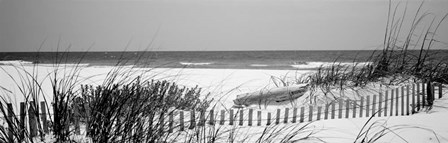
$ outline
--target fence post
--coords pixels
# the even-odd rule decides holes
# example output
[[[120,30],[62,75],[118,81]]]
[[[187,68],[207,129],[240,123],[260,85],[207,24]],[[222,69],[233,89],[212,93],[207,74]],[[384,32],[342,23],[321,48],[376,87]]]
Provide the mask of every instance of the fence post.
[[[330,105],[326,104],[325,107],[324,116],[324,120],[327,120],[328,118]]]
[[[342,113],[344,100],[343,99],[339,99],[339,105],[338,112],[339,110],[338,117],[340,120],[342,117],[342,115],[343,111]]]
[[[229,118],[229,125],[233,125],[234,123],[234,110],[232,109],[230,109]]]
[[[366,96],[366,117],[370,117],[370,103],[371,105],[370,100],[370,96],[368,96],[370,95]]]
[[[184,131],[184,111],[180,111],[180,117],[179,121],[180,119],[180,125],[179,123],[180,129],[180,131]]]
[[[173,114],[174,110],[173,112],[169,113],[169,133],[172,133],[173,131],[173,117],[174,119]]]
[[[384,112],[384,116],[387,116],[388,106],[388,94],[389,94],[388,90],[386,90],[384,100],[384,110],[383,110]]]
[[[431,83],[432,94],[433,98],[432,98],[434,101],[435,97],[435,84]]]
[[[88,121],[88,116],[89,118],[91,113],[90,112],[90,108],[86,102],[84,105],[83,105],[86,111],[86,122],[85,131],[88,136],[90,131],[89,130],[90,125],[89,124],[90,121]],[[151,119],[152,121],[152,118]]]
[[[195,125],[196,125],[195,120],[195,110],[194,109],[190,111],[190,125],[189,129],[194,129]]]
[[[417,85],[416,93],[416,97],[415,98],[417,99],[416,108],[417,106],[417,111],[416,111],[417,113],[420,109],[421,104],[420,99],[421,101],[420,94],[421,96],[420,89],[420,84],[419,83],[415,84]]]
[[[158,125],[159,129],[159,132],[163,132],[164,130],[165,122],[165,118],[164,120],[165,116],[164,118],[165,113],[163,113],[159,115],[159,121],[157,121],[161,124]]]
[[[271,113],[269,111],[267,114],[267,124],[265,125],[270,125],[271,123]]]
[[[382,109],[383,95],[381,91],[379,95],[378,110],[378,116],[381,117],[382,115],[382,110],[384,109]]]
[[[309,120],[307,121],[311,122],[313,117],[313,106],[310,105],[309,108]]]
[[[361,97],[360,106],[360,112],[359,117],[362,118],[363,117],[364,103],[364,97]]]
[[[253,109],[249,109],[249,113],[248,122],[248,126],[252,126],[252,121],[253,113]]]
[[[277,110],[276,115],[276,119],[275,124],[279,124],[280,122],[280,111],[282,110],[278,109]]]
[[[80,135],[80,116],[79,109],[78,105],[74,105],[73,113],[74,117],[74,118],[75,134],[78,135]],[[42,119],[43,121],[45,120],[43,119]]]
[[[442,83],[439,83],[438,91],[439,97],[439,99],[442,98]]]
[[[415,109],[417,106],[415,100],[415,84],[412,84],[412,91],[411,95],[412,105],[412,109],[411,113],[414,114],[416,112]]]
[[[49,132],[48,128],[48,124],[47,120],[46,116],[47,118],[46,110],[47,112],[46,107],[46,105],[44,101],[42,101],[41,104],[41,121],[42,119],[44,133],[48,133]]]
[[[215,119],[214,115],[215,117],[214,110],[215,109],[211,109],[210,112],[210,116],[209,125],[214,125],[215,123]]]
[[[322,108],[323,107],[319,106],[317,108],[318,112],[317,110],[317,120],[321,120],[321,112]]]
[[[424,82],[420,83],[422,84],[422,105],[421,105],[423,109],[426,105],[426,98],[425,97],[427,88],[426,90],[425,87],[425,83]]]
[[[404,116],[405,113],[404,108],[405,108],[404,105],[405,101],[404,103],[405,99],[404,100],[405,96],[404,91],[404,86],[401,86],[401,116]]]
[[[288,123],[289,113],[289,108],[285,108],[284,121],[284,123]]]
[[[390,100],[391,98],[390,103],[391,106],[390,107],[390,116],[393,116],[394,100],[394,93],[395,95],[394,89],[391,89],[391,96]]]
[[[353,102],[353,109],[352,118],[356,118],[356,108],[357,104],[355,99]]]
[[[15,116],[14,113],[13,107],[11,103],[7,103],[7,105],[8,117],[7,117],[9,121],[14,122],[13,117]],[[15,123],[12,123],[8,124],[8,141],[12,143],[13,141],[14,143],[13,128],[14,128],[13,125]],[[3,111],[3,106],[0,106],[0,109],[1,107]],[[1,102],[0,105],[2,105]]]
[[[257,111],[257,115],[258,121],[257,126],[261,126],[261,125],[262,111]]]
[[[26,103],[22,102],[20,102],[20,139],[19,139],[20,141],[18,142],[22,142],[25,137],[26,126],[25,126],[26,110]]]
[[[221,110],[221,114],[220,125],[224,125],[225,121],[225,110]]]
[[[37,129],[35,109],[34,110],[35,106],[32,104],[34,101],[29,102],[31,103],[30,106],[28,110],[29,120],[29,126],[30,136],[31,138],[36,136],[37,134]]]
[[[345,118],[349,119],[347,118],[349,118],[349,113],[350,109],[349,111],[350,107],[350,101],[348,98],[346,101],[346,113]]]
[[[396,106],[395,111],[395,115],[398,116],[399,114],[399,107],[400,109],[399,104],[399,88],[397,88],[396,91],[396,95],[395,104]]]
[[[305,110],[304,107],[301,107],[300,116],[300,123],[304,122],[304,114]]]
[[[335,108],[335,104],[333,101],[331,104],[331,109],[332,107],[331,112],[331,119],[335,119],[335,111],[336,113]]]
[[[240,116],[239,120],[240,118],[239,123],[240,124],[238,125],[243,126],[244,122],[244,111],[243,110],[239,110]]]
[[[372,105],[372,116],[374,116],[376,112],[376,107],[377,103],[376,105],[376,100],[377,96],[376,98],[377,95],[373,95],[373,99],[371,100],[373,100]]]
[[[292,117],[293,115],[292,123],[296,123],[297,115],[297,109],[295,106],[293,109],[293,113]]]
[[[204,110],[200,112],[200,120],[198,126],[204,126],[206,121],[206,117],[205,114],[206,114],[205,110]]]
[[[410,115],[410,87],[408,84],[406,87],[406,105],[405,103],[406,109],[406,115]]]

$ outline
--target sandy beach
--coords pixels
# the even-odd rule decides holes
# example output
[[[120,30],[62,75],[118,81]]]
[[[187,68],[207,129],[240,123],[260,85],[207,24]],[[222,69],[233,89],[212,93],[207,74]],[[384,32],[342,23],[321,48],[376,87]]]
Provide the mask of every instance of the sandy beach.
[[[306,70],[265,70],[243,69],[176,69],[158,68],[154,69],[146,68],[133,68],[129,66],[123,68],[123,76],[127,73],[133,73],[133,76],[140,75],[144,73],[143,77],[159,80],[166,80],[177,83],[182,86],[191,87],[197,86],[202,88],[204,93],[210,93],[210,98],[214,99],[212,105],[215,110],[232,109],[234,99],[239,94],[256,91],[262,89],[268,89],[276,86],[272,77],[277,77],[290,82],[294,82],[296,78],[314,71]],[[445,108],[448,103],[446,96],[442,99],[436,101],[433,109],[430,114],[424,112],[410,116],[398,117],[375,117],[369,124],[378,122],[389,127],[399,127],[408,128],[399,131],[400,137],[404,138],[408,141],[417,142],[440,142],[448,141],[448,126],[442,125],[444,119],[448,118],[448,110]],[[10,89],[1,96],[12,102],[15,109],[19,109],[17,104],[25,100],[19,89],[15,84],[22,84],[17,79],[24,78],[25,73],[22,68],[29,73],[35,71],[37,79],[42,86],[42,92],[39,98],[43,100],[44,95],[47,101],[52,101],[51,91],[51,74],[56,68],[49,65],[34,66],[31,64],[19,66],[2,65],[0,77],[3,81],[0,84],[4,89]],[[361,118],[357,119],[342,119],[319,121],[312,122],[309,126],[309,131],[317,132],[313,135],[325,141],[332,142],[343,142],[352,141],[357,135],[369,118]],[[81,66],[79,74],[79,84],[96,85],[101,85],[107,74],[114,67],[106,66]],[[256,111],[263,111],[263,115],[269,112],[275,113],[277,109],[294,108],[307,107],[309,99],[299,98],[294,101],[277,104],[267,105],[253,105],[244,109],[247,114],[248,109],[253,109]],[[399,87],[400,86],[381,87],[377,84],[373,84],[361,90],[351,91],[349,90],[345,92],[344,96],[355,100],[366,95],[373,94],[377,94],[386,90]],[[257,134],[261,134],[265,128],[264,126],[258,127],[248,127],[238,128],[238,132],[245,135],[239,137],[245,137]],[[382,141],[393,142],[406,142],[395,135],[389,134],[381,139]],[[68,73],[77,67],[73,65],[61,65],[59,69],[64,73]],[[303,126],[303,123],[297,124],[290,123],[286,124],[275,125],[279,128],[284,127]],[[223,125],[222,128],[232,129],[234,126]],[[432,130],[419,130],[412,127],[422,128]],[[262,126],[267,123],[265,117],[262,122]],[[305,97],[310,94],[306,92]],[[173,119],[178,120],[179,116]],[[433,134],[437,132],[437,137]],[[190,114],[186,113],[187,118]],[[281,118],[285,117],[282,113]],[[61,74],[59,78],[64,77]],[[289,132],[285,128],[285,132]]]

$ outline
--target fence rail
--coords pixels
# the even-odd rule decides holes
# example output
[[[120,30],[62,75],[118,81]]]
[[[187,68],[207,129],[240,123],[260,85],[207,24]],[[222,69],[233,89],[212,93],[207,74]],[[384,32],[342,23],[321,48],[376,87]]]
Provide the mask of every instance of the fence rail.
[[[417,83],[386,91],[377,95],[368,95],[360,98],[360,100],[341,99],[336,102],[321,106],[313,106],[294,108],[277,109],[275,113],[251,109],[241,109],[235,110],[233,109],[217,111],[213,109],[207,112],[189,111],[176,111],[168,114],[168,122],[166,123],[169,133],[175,129],[182,131],[187,128],[192,129],[197,126],[214,125],[261,126],[266,125],[286,123],[308,122],[321,120],[351,118],[360,118],[374,116],[378,117],[387,116],[405,116],[413,114],[420,110],[426,105],[429,100],[428,96],[435,97],[435,84],[428,85],[424,83]],[[21,127],[26,128],[25,123],[28,122],[27,126],[31,137],[37,136],[38,128],[44,133],[49,133],[49,128],[48,117],[52,115],[47,113],[47,108],[45,102],[40,102],[40,114],[34,106],[27,106],[23,101],[20,105],[20,115],[14,115],[12,103],[8,103],[6,107],[9,114],[7,118],[11,118],[14,116],[20,116],[19,121]],[[78,118],[74,124],[75,133],[79,135],[80,121]],[[438,91],[438,98],[442,98],[442,85],[437,83]],[[431,92],[430,95],[427,94],[428,88]],[[26,110],[30,113],[38,113],[36,114],[27,114]]]

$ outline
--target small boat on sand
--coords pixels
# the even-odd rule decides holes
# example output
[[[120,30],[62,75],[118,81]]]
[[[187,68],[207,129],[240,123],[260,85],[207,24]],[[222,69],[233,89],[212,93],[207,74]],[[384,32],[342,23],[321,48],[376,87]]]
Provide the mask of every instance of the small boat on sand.
[[[248,106],[252,104],[261,104],[274,101],[275,102],[281,102],[295,99],[300,97],[304,95],[307,91],[308,84],[296,84],[298,85],[294,85],[285,87],[280,87],[269,89],[260,90],[255,92],[248,93],[237,95],[237,99],[233,100],[234,104],[233,108],[243,108],[244,106]]]

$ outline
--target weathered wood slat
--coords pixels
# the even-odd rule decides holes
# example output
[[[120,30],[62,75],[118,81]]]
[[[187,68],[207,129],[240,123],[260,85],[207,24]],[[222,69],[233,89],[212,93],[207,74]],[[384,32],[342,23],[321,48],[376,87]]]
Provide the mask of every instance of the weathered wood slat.
[[[293,110],[293,114],[292,117],[293,115],[292,123],[296,123],[297,117],[297,108],[294,108]]]
[[[280,122],[280,109],[277,109],[276,116],[275,124],[279,124]]]
[[[406,115],[410,115],[410,103],[411,105],[410,100],[410,87],[408,84],[406,87],[406,105],[405,103],[406,109]]]
[[[350,106],[350,101],[348,98],[346,101],[346,106],[345,110],[346,110],[345,118],[347,118],[348,120],[349,116]]]
[[[318,109],[317,114],[317,120],[321,120],[321,113],[322,107],[320,106],[318,106],[317,111]]]
[[[40,101],[41,107],[41,118],[43,130],[44,133],[48,133],[49,132],[49,128],[47,120],[47,115],[46,111],[47,113],[46,105],[44,101],[42,101],[41,103]]]
[[[239,121],[239,125],[242,126],[243,126],[244,120],[244,114],[243,110],[239,110],[239,118],[240,116]]]
[[[378,102],[379,100],[378,105],[378,117],[381,117],[382,116],[383,106],[382,107],[383,101],[383,95],[381,92],[379,95],[379,99]]]
[[[387,113],[388,109],[388,101],[389,103],[388,97],[389,93],[388,90],[386,90],[384,100],[384,111],[383,109],[384,113],[384,116],[387,116],[388,115],[388,111]]]
[[[404,116],[405,114],[405,106],[404,108],[405,100],[405,95],[404,90],[405,92],[404,87],[405,86],[401,86],[401,116]]]
[[[225,121],[225,110],[221,110],[221,114],[220,125],[224,125]]]
[[[366,96],[366,117],[370,117],[370,103],[371,105],[370,100],[370,96],[368,96],[370,95]]]
[[[180,129],[178,130],[183,131],[184,131],[184,111],[180,111],[179,115],[180,117],[179,118],[180,122],[179,125]]]
[[[195,118],[195,111],[193,110],[191,111],[190,112],[190,124],[189,129],[194,129],[196,125]]]
[[[271,125],[271,114],[269,111],[267,114],[267,121],[266,125],[269,125],[267,126]]]
[[[422,101],[421,108],[424,108],[426,105],[426,97],[425,99],[426,95],[426,92],[425,83],[421,83],[422,87],[421,100]]]
[[[232,109],[230,109],[229,118],[229,125],[233,125],[234,123],[234,110]]]
[[[390,116],[391,116],[395,115],[393,113],[394,109],[393,111],[394,105],[394,97],[395,99],[394,95],[395,93],[393,88],[391,91],[390,106]]]
[[[356,100],[354,100],[352,104],[353,104],[353,109],[351,110],[353,110],[352,114],[352,118],[356,118],[357,113],[356,115],[357,106],[358,106],[356,102]]]
[[[6,108],[8,115],[8,117],[7,117],[9,121],[13,122],[14,121],[13,119],[15,115],[14,116],[14,112],[13,107],[11,103],[7,103],[7,110]],[[16,128],[12,125],[15,123],[8,123],[8,137],[7,137],[9,142],[14,142],[13,129],[14,128]],[[1,109],[2,107],[2,111],[4,107],[2,106],[0,106]],[[2,105],[1,103],[0,105]]]
[[[253,109],[249,109],[249,113],[248,122],[248,126],[252,126],[252,122],[253,118],[252,120],[253,116]]]
[[[174,117],[174,116],[172,112],[170,113],[169,114],[169,128],[168,132],[171,133],[173,133]]]
[[[396,106],[395,111],[395,116],[398,116],[399,114],[399,88],[398,88],[394,91],[396,91],[395,98],[395,104]]]
[[[209,125],[214,125],[215,123],[215,114],[213,109],[211,109],[209,115],[210,113]]]
[[[26,129],[25,125],[26,121],[25,122],[26,116],[26,103],[22,102],[20,102],[20,129],[21,127],[20,134],[20,140],[22,140],[18,142],[21,142],[25,137],[25,129]]]
[[[339,111],[338,115],[338,119],[341,119],[343,117],[342,112],[343,114],[342,110],[343,111],[344,100],[342,99],[340,99],[338,103],[339,103],[339,106],[338,111]]]
[[[377,113],[375,112],[377,112],[376,108],[377,104],[376,105],[377,101],[376,103],[377,95],[373,95],[373,99],[371,100],[373,100],[372,105],[372,116],[377,115]]]
[[[304,114],[305,110],[304,107],[301,107],[300,116],[300,123],[304,122]]]
[[[359,116],[360,118],[364,117],[363,113],[364,107],[364,97],[361,97],[360,104],[360,112]]]
[[[30,137],[36,137],[37,135],[37,130],[36,113],[35,106],[31,104],[35,102],[33,101],[29,102],[31,103],[28,109],[29,121],[29,131]]]
[[[419,83],[415,84],[417,85],[416,94],[417,103],[416,104],[417,108],[416,111],[417,113],[420,109],[422,105],[420,104],[423,103],[419,100],[421,100],[420,84]]]
[[[309,108],[309,115],[308,113],[309,119],[308,120],[309,122],[313,121],[313,106],[310,105]]]

